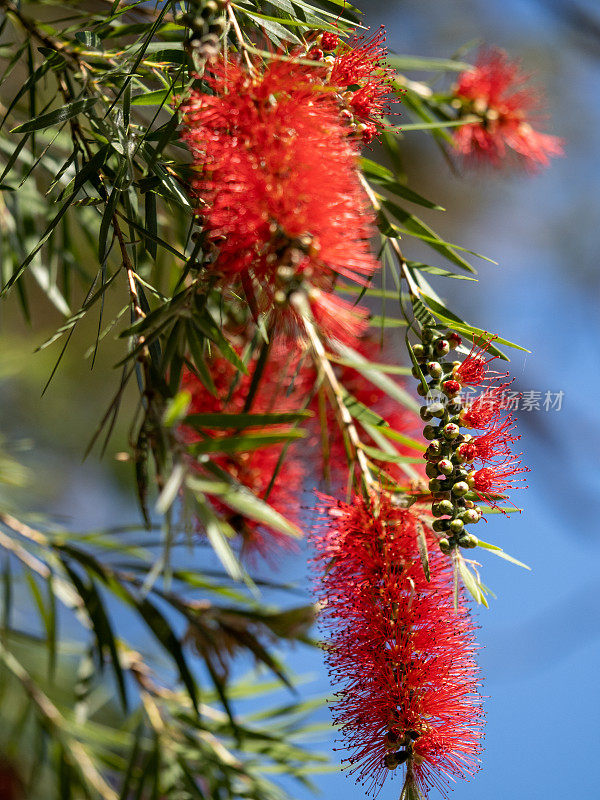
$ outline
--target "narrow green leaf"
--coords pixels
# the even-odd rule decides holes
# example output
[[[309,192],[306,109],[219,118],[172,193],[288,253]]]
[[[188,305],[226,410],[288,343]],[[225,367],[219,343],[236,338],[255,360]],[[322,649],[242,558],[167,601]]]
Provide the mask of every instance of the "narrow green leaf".
[[[173,95],[172,89],[161,89],[160,90],[150,91],[137,95],[131,99],[131,105],[136,106],[145,106],[162,105],[168,101]]]
[[[468,63],[450,59],[423,57],[408,55],[402,55],[388,54],[387,59],[388,63],[396,69],[401,70],[432,71],[453,71],[460,72],[473,69],[473,65]]]
[[[201,413],[188,415],[182,423],[198,429],[204,428],[216,429],[239,429],[291,423],[308,419],[313,415],[311,411],[300,411],[296,412],[288,412],[257,414],[247,413],[243,414],[211,413]]]
[[[227,572],[234,580],[241,580],[243,576],[243,570],[230,545],[224,532],[225,527],[223,523],[217,516],[208,503],[205,502],[202,497],[196,497],[195,510],[199,520],[203,525],[210,544]],[[194,487],[188,479],[188,487],[194,491]]]
[[[361,449],[372,459],[383,462],[390,463],[396,463],[400,464],[405,463],[423,463],[422,457],[414,457],[397,454],[388,453],[380,449],[363,444]]]
[[[86,49],[91,49],[102,50],[102,43],[100,38],[92,31],[85,30],[87,31],[80,31],[76,32],[74,38],[83,44]]]
[[[307,435],[307,431],[294,429],[279,431],[267,431],[256,433],[251,432],[229,437],[217,437],[194,443],[188,446],[189,452],[196,456],[212,453],[225,453],[248,452],[253,450],[303,438]]]
[[[302,533],[299,528],[289,521],[273,508],[249,491],[246,487],[239,485],[234,485],[223,482],[207,481],[192,476],[188,476],[187,484],[191,491],[216,496],[223,503],[239,513],[265,525],[293,537],[301,537]]]
[[[23,133],[35,131],[47,128],[75,117],[92,107],[97,102],[97,98],[86,98],[69,104],[28,121],[12,129],[11,133]]]
[[[531,567],[511,556],[505,552],[498,546],[485,542],[480,539],[478,541],[478,545],[493,553],[499,557],[525,569],[531,570]]]

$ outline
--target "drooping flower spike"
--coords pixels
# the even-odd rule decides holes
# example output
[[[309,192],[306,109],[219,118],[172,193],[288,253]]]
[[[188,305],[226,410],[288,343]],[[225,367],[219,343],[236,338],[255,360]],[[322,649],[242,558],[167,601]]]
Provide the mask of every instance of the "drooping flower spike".
[[[220,60],[213,63],[208,81],[214,94],[195,91],[182,106],[184,125],[182,136],[191,149],[195,172],[192,188],[198,201],[198,215],[207,241],[213,246],[214,258],[205,268],[227,286],[241,282],[251,304],[285,318],[284,327],[293,328],[294,313],[286,299],[300,287],[310,295],[311,288],[330,294],[339,275],[361,282],[371,277],[378,266],[368,247],[373,217],[357,175],[357,145],[349,138],[333,94],[322,89],[310,68],[291,61],[272,61],[259,73],[250,75],[238,62]],[[328,336],[343,338],[349,322],[347,312],[341,325],[329,314]],[[328,306],[345,307],[331,295]],[[360,330],[362,311],[358,309],[356,330]]]
[[[507,54],[499,49],[493,48],[488,50],[482,50],[473,69],[461,73],[454,89],[454,101],[463,116],[477,116],[478,120],[458,127],[454,134],[454,144],[459,153],[466,158],[499,167],[510,153],[514,153],[529,170],[548,165],[550,157],[563,155],[563,143],[560,138],[539,132],[533,126],[543,104],[542,92],[525,86],[529,77],[522,73],[518,64],[509,60]]]
[[[350,505],[322,496],[320,507],[324,529],[315,535],[318,592],[323,608],[321,617],[328,636],[326,652],[332,678],[340,687],[332,710],[347,745],[350,770],[375,795],[391,771],[404,764],[405,786],[409,797],[422,796],[433,785],[446,795],[449,781],[472,774],[478,767],[482,719],[472,622],[462,599],[455,611],[452,567],[436,548],[430,555],[431,580],[426,579],[416,543],[421,524],[415,509],[398,509],[386,495],[373,497],[370,503],[356,496]]]

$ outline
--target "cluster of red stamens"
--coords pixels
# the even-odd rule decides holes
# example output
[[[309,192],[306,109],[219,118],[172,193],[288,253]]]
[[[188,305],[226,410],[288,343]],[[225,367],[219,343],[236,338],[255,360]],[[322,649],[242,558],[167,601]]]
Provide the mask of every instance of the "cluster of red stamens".
[[[350,505],[321,496],[324,530],[314,537],[317,552],[316,565],[319,572],[318,594],[323,604],[321,619],[331,635],[325,648],[332,677],[340,687],[332,710],[349,749],[350,770],[375,794],[390,771],[403,764],[406,768],[404,797],[418,797],[433,785],[446,794],[448,781],[470,774],[478,768],[482,718],[472,621],[461,599],[455,610],[452,567],[437,548],[430,555],[431,579],[426,579],[417,544],[420,523],[414,509],[400,509],[384,494],[369,498],[355,497]]]
[[[386,60],[387,52],[384,45],[386,38],[385,30],[382,25],[371,37],[357,36],[345,41],[335,34],[327,31],[320,35],[308,51],[308,56],[327,65],[326,81],[328,85],[336,87],[338,92],[337,97],[342,109],[342,117],[350,127],[351,131],[358,133],[365,144],[371,142],[382,128],[384,116],[389,113],[391,104],[390,89],[390,81],[393,71],[388,66]]]

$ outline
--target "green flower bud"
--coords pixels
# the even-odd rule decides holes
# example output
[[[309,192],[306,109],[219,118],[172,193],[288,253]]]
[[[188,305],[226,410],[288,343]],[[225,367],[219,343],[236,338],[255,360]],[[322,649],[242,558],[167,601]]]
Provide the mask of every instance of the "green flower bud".
[[[464,481],[459,481],[453,485],[451,490],[452,494],[458,497],[461,497],[468,493],[469,489],[468,484]]]
[[[434,516],[438,517],[452,514],[453,510],[453,505],[449,500],[444,500],[434,504],[432,507],[432,511]]]
[[[426,440],[430,441],[436,438],[437,434],[437,429],[431,425],[426,425],[423,431],[423,435]]]
[[[432,419],[433,415],[430,411],[429,406],[425,405],[420,407],[420,411],[419,411],[421,419],[424,421],[428,421]]]
[[[441,485],[440,481],[435,478],[434,478],[430,480],[428,485],[431,492],[435,492],[440,491],[441,487]]]
[[[449,529],[453,535],[458,535],[462,533],[464,526],[463,520],[458,519],[451,520],[449,525]]]
[[[430,478],[437,478],[439,471],[436,463],[428,462],[425,468],[426,475]]]
[[[448,555],[451,551],[451,546],[449,540],[446,538],[442,538],[438,541],[438,545],[441,552]]]
[[[444,426],[442,431],[442,435],[448,440],[453,440],[457,438],[460,434],[460,430],[458,426],[454,423],[449,423]]]
[[[413,353],[417,361],[419,361],[425,358],[425,349],[422,344],[415,344],[413,347]]]
[[[472,534],[468,534],[461,536],[458,542],[461,547],[468,549],[472,549],[478,546],[479,541],[477,537]]]
[[[438,417],[443,417],[446,412],[445,406],[441,403],[438,402],[430,404],[429,409],[431,416]]]
[[[463,522],[465,524],[477,524],[480,520],[480,515],[476,509],[472,508],[468,508],[463,512],[461,513],[459,517]]]
[[[448,341],[444,338],[440,338],[435,341],[434,346],[435,353],[439,355],[447,355],[450,349],[450,345]]]
[[[432,378],[437,379],[441,377],[443,373],[443,370],[439,362],[435,361],[432,361],[426,364],[427,371]]]
[[[218,12],[219,8],[217,3],[213,0],[208,0],[204,4],[200,12],[203,17],[208,17],[215,16]]]
[[[442,532],[447,530],[448,528],[449,521],[444,519],[435,519],[432,524],[432,529],[436,532]]]
[[[422,338],[423,342],[428,343],[432,342],[438,335],[434,328],[428,327],[424,327],[422,333]]]
[[[408,759],[409,755],[409,750],[399,751],[391,753],[387,753],[384,757],[383,762],[385,767],[391,770],[396,769],[396,767],[404,763]]]
[[[435,462],[439,461],[442,456],[441,449],[441,444],[438,440],[434,440],[427,449],[424,454],[424,458],[428,461]]]
[[[437,465],[439,472],[446,476],[450,476],[454,470],[454,465],[450,460],[446,459],[442,459]]]
[[[219,17],[212,21],[209,27],[209,32],[214,33],[220,36],[224,33],[226,26],[226,21],[223,17]]]

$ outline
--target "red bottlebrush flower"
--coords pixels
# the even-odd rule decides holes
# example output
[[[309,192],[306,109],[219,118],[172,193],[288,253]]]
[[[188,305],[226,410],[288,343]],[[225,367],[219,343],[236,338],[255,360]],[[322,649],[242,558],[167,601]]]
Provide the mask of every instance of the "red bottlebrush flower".
[[[510,454],[510,445],[522,437],[511,434],[515,427],[514,419],[510,416],[504,420],[497,419],[487,432],[459,445],[456,452],[465,462],[470,463],[477,460],[484,464],[495,461],[506,459]]]
[[[490,356],[486,358],[488,349],[495,336],[483,341],[479,346],[473,340],[473,345],[469,353],[459,366],[455,367],[452,373],[455,379],[463,385],[478,386],[487,381],[498,379],[500,377],[506,377],[508,373],[501,375],[498,372],[489,370],[488,366],[495,358],[495,356]]]
[[[504,390],[513,382],[511,381],[490,387],[482,394],[466,405],[460,413],[461,424],[466,427],[480,429],[486,429],[496,424],[503,408],[505,404],[504,395]]]
[[[288,448],[281,463],[283,444],[228,454],[217,454],[212,457],[213,462],[233,479],[248,488],[291,521],[297,524],[300,513],[298,499],[302,491],[305,468],[293,444]],[[300,407],[309,387],[310,377],[304,369],[301,350],[273,347],[261,377],[249,413],[268,413],[294,411]],[[234,366],[222,356],[216,354],[209,362],[209,368],[216,390],[216,398],[189,370],[182,376],[182,387],[191,393],[190,413],[241,413],[245,408],[256,364],[251,364],[248,375],[240,375]],[[287,536],[233,512],[216,497],[210,502],[242,536],[245,548],[265,556],[271,553],[274,545],[290,546],[292,540]],[[200,432],[188,427],[181,432],[188,445],[207,438],[215,438],[230,435],[231,431],[213,429],[209,425]],[[268,431],[276,430],[273,425]]]
[[[362,282],[373,274],[378,266],[369,249],[372,215],[358,178],[356,146],[347,135],[335,99],[319,86],[318,70],[291,62],[272,61],[259,76],[250,76],[238,63],[219,61],[212,68],[213,74],[208,79],[214,95],[196,92],[183,104],[184,126],[182,137],[190,147],[196,172],[192,187],[199,202],[198,213],[208,240],[215,246],[216,258],[209,269],[229,283],[245,276],[252,283],[263,306],[269,306],[275,298],[283,309],[288,295],[301,285],[331,292],[338,274]],[[327,333],[335,337],[338,328],[334,319]]]
[[[462,600],[454,610],[452,566],[436,547],[431,549],[431,582],[426,580],[417,547],[418,520],[413,509],[399,509],[385,496],[373,498],[371,506],[357,496],[350,505],[322,496],[327,523],[325,531],[314,537],[319,574],[318,595],[323,604],[322,621],[328,632],[327,657],[332,678],[342,686],[332,710],[348,746],[350,770],[376,794],[391,768],[405,762],[408,783],[423,792],[433,785],[445,793],[449,781],[473,773],[478,767],[482,719],[472,622]]]
[[[454,91],[455,97],[462,105],[464,114],[476,114],[482,120],[457,128],[454,137],[454,145],[462,155],[498,166],[507,154],[507,149],[520,156],[523,163],[530,168],[548,165],[550,156],[563,155],[563,144],[560,138],[535,131],[531,124],[542,103],[540,99],[541,93],[524,87],[529,77],[521,72],[518,64],[509,60],[506,54],[500,49],[481,50],[475,68],[461,73]]]
[[[486,496],[490,494],[503,494],[510,490],[517,488],[515,484],[524,480],[524,478],[517,478],[516,476],[523,473],[530,472],[529,468],[522,466],[519,457],[512,456],[507,458],[501,463],[483,467],[473,473],[473,488],[476,492]]]
[[[382,117],[390,111],[389,81],[393,72],[386,63],[387,52],[384,46],[386,34],[383,26],[367,40],[364,36],[356,36],[351,40],[340,45],[329,80],[330,84],[337,86],[344,92],[349,92],[348,106],[364,126],[363,135],[367,133],[367,141],[371,140],[382,125]]]

